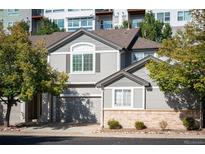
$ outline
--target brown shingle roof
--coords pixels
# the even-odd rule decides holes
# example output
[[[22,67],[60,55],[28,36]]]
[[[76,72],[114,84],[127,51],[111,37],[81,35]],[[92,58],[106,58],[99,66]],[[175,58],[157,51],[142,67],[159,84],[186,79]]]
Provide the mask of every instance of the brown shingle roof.
[[[132,48],[133,49],[149,49],[156,48],[160,48],[160,43],[155,42],[141,37],[138,37],[137,41],[135,43]]]
[[[128,29],[130,30],[124,29],[114,29],[110,30],[96,30],[91,32],[105,39],[122,47],[123,48],[127,48],[132,40],[139,31],[139,29]]]
[[[123,48],[127,48],[130,44],[134,37],[138,34],[139,30],[140,29],[128,29],[130,30],[124,29],[116,29],[118,30],[113,29],[111,30],[101,30],[89,31],[89,32],[102,38],[103,39],[115,44]],[[53,45],[61,40],[68,37],[72,34],[74,34],[74,32],[55,32],[49,35],[34,35],[30,37],[30,40],[34,43],[39,40],[44,40],[46,44],[46,47],[49,47]],[[139,37],[135,43],[134,44],[132,48],[133,49],[153,48],[159,48],[160,44],[143,38]]]

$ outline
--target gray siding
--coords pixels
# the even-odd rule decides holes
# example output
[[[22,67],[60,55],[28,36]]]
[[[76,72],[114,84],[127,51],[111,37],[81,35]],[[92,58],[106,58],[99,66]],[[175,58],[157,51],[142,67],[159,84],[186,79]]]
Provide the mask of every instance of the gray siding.
[[[142,68],[132,73],[135,75],[151,83],[152,86],[157,86],[156,82],[153,81],[149,76],[149,71],[144,67],[142,67]]]
[[[110,89],[105,89],[104,92],[104,108],[112,108],[112,90]]]
[[[125,77],[122,77],[122,78],[110,84],[108,87],[136,87],[141,86],[141,85]]]
[[[163,92],[161,92],[159,88],[154,88],[151,90],[146,90],[146,108],[149,109],[171,109],[166,100],[165,96]]]
[[[61,72],[66,72],[66,67],[69,67],[67,66],[66,65],[66,58],[67,60],[66,55],[50,55],[50,65],[55,69]]]
[[[69,74],[69,81],[72,82],[97,82],[106,77],[116,72],[117,70],[117,53],[101,53],[100,56],[100,72],[96,72],[93,74]]]
[[[81,36],[77,38],[71,42],[56,50],[55,52],[70,52],[70,48],[73,44],[81,42],[86,42],[90,43],[95,44],[97,52],[99,50],[114,50],[113,48],[98,41],[84,34],[84,35]]]
[[[78,87],[74,87],[72,88],[68,88],[64,90],[64,94],[73,95],[77,96],[82,95],[101,95],[101,93],[100,89],[99,89],[92,87],[86,87],[82,88],[84,87],[78,88],[80,87],[76,88]]]
[[[133,95],[134,98],[133,103],[133,107],[136,108],[142,108],[143,106],[143,98],[142,93],[143,95],[143,89],[139,88],[141,89],[134,89],[134,97]]]

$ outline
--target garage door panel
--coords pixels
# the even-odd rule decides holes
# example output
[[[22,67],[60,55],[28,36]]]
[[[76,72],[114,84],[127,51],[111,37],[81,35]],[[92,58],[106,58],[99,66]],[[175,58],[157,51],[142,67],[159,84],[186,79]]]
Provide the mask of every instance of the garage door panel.
[[[61,122],[65,122],[84,123],[99,123],[100,121],[100,110],[101,105],[100,104],[101,98],[94,98],[76,97],[67,97],[63,98],[59,98],[58,100],[57,107],[57,113],[56,117],[57,121]]]

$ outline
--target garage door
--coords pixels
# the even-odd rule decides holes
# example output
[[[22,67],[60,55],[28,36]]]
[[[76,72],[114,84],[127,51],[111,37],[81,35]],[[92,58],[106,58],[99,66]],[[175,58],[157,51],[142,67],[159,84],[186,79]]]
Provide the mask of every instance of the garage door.
[[[99,97],[60,97],[62,98],[58,98],[56,105],[56,120],[59,122],[64,122],[83,123],[98,123],[100,122],[101,104],[101,98]]]

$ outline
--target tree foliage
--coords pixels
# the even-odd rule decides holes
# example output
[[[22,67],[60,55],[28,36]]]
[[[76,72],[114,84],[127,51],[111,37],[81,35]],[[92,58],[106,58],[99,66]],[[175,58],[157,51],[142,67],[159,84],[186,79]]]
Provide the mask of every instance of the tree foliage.
[[[64,30],[60,30],[60,29],[56,23],[54,22],[53,22],[47,18],[43,18],[43,20],[42,18],[39,25],[40,25],[39,31],[38,29],[37,35],[43,35],[50,34],[54,32],[59,32]]]
[[[166,57],[166,61],[159,62],[151,61],[147,66],[150,72],[150,77],[154,79],[160,87],[160,89],[166,92],[178,93],[188,89],[193,92],[192,93],[196,95],[199,101],[203,100],[205,96],[205,24],[204,26],[205,18],[205,10],[192,10],[192,22],[186,25],[184,30],[179,32],[172,38],[167,39],[163,41],[161,49],[157,52],[160,57]]]
[[[64,85],[68,78],[68,76],[64,73],[60,73],[52,69],[47,62],[47,51],[44,42],[40,41],[33,45],[30,42],[28,34],[21,25],[18,23],[10,28],[10,33],[5,33],[1,28],[0,33],[0,100],[6,104],[7,104],[7,109],[5,125],[9,126],[9,119],[10,115],[11,107],[22,101],[26,102],[31,100],[38,93],[49,92],[57,95],[63,91]]]
[[[167,22],[165,25],[165,23],[158,21],[160,20],[155,20],[154,14],[151,12],[149,12],[145,14],[145,17],[142,23],[140,23],[141,35],[143,37],[154,41],[161,42],[162,42],[163,39],[171,38],[172,34],[172,30],[169,24]]]

